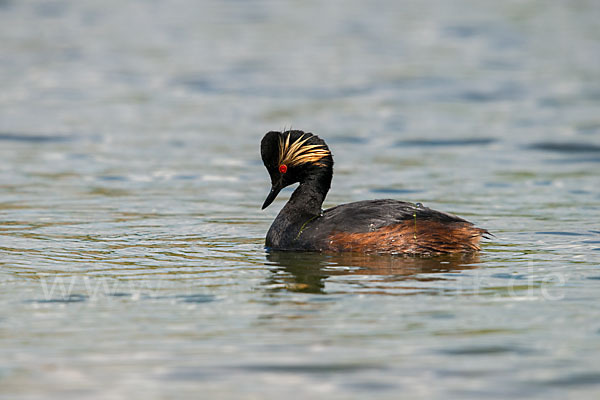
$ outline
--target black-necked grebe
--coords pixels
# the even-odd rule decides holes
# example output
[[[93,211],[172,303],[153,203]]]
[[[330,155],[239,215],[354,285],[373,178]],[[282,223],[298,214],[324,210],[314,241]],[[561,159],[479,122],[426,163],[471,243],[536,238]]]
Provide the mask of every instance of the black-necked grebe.
[[[295,183],[300,183],[272,224],[266,236],[266,248],[280,250],[339,252],[346,251],[370,253],[409,254],[420,255],[479,251],[479,240],[489,232],[476,227],[471,223],[454,215],[438,211],[416,204],[388,199],[361,201],[340,205],[323,211],[321,207],[331,184],[333,173],[333,159],[327,144],[316,135],[297,130],[283,132],[271,131],[266,134],[261,142],[261,156],[270,176],[272,185],[271,190],[262,207],[266,208],[272,203],[282,188]]]

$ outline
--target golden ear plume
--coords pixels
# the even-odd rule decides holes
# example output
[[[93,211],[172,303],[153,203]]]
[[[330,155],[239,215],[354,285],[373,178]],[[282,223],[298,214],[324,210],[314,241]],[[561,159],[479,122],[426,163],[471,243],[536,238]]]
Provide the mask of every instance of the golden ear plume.
[[[279,165],[296,166],[301,164],[310,163],[320,166],[326,166],[320,160],[329,155],[330,155],[330,151],[322,144],[311,145],[305,144],[312,136],[305,137],[306,133],[299,138],[291,143],[290,142],[290,134],[286,134],[285,141],[281,136],[279,142]]]

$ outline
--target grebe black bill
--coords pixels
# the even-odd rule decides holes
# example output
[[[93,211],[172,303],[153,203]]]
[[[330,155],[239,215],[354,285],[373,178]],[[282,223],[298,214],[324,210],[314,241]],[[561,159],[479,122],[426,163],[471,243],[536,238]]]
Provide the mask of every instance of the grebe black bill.
[[[284,132],[270,131],[261,140],[261,155],[271,179],[271,190],[262,206],[263,210],[273,202],[283,187],[299,182],[298,186],[273,222],[266,236],[266,248],[276,250],[332,252],[351,252],[426,255],[479,251],[480,238],[490,235],[487,230],[475,227],[472,223],[454,215],[438,211],[416,204],[389,199],[369,200],[343,204],[323,211],[321,207],[330,187],[333,174],[333,157],[326,143],[316,135],[298,130],[289,130]]]

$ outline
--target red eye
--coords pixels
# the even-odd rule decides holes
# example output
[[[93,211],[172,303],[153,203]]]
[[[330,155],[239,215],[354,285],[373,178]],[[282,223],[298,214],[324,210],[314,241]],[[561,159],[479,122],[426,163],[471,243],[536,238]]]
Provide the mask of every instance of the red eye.
[[[279,166],[279,171],[280,173],[285,174],[287,171],[287,166],[284,164],[283,164]]]

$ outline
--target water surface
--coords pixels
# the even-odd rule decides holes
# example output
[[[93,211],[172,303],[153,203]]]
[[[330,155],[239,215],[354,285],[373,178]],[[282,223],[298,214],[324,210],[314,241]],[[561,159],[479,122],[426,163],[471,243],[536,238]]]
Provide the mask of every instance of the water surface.
[[[600,392],[600,179],[600,7],[594,1],[325,2],[223,2],[11,1],[0,1],[0,373],[0,397],[7,398],[232,398],[509,398],[596,398]],[[269,190],[268,176],[259,158],[258,143],[266,131],[288,127],[313,131],[328,141],[335,158],[335,177],[325,206],[371,198],[396,198],[459,214],[496,234],[477,255],[416,258],[369,255],[267,254],[263,248],[264,234],[291,191],[285,191],[265,212],[259,209]]]

